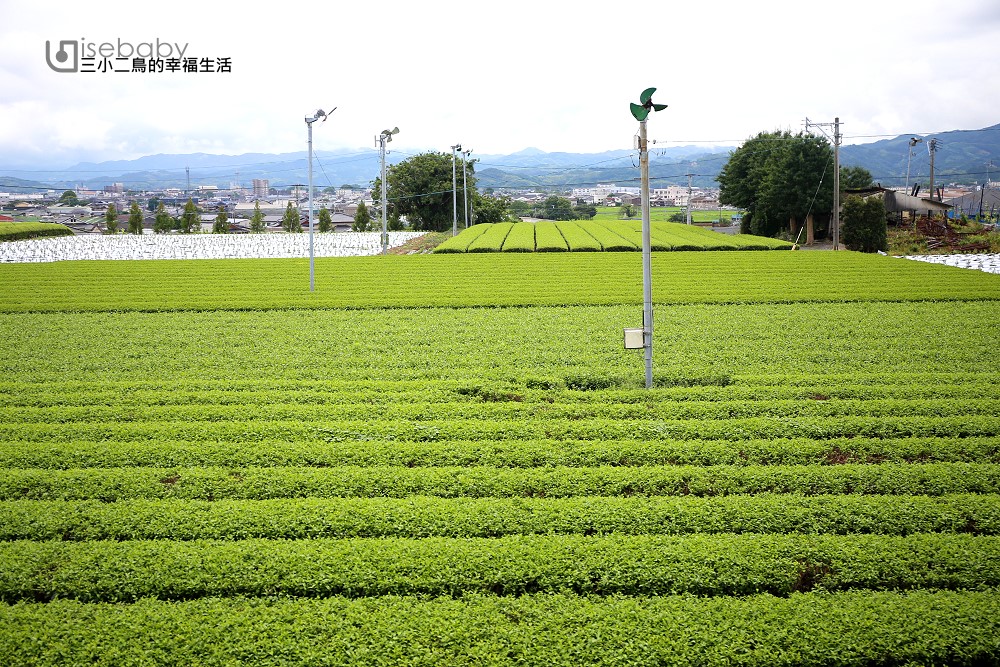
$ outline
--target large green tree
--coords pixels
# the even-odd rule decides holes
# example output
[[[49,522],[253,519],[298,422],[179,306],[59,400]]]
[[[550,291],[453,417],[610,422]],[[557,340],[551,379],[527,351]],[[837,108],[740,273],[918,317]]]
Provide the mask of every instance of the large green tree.
[[[79,204],[79,200],[77,194],[72,190],[67,190],[63,192],[58,201],[59,205],[71,206],[75,206]]]
[[[292,202],[289,200],[282,221],[282,227],[285,231],[294,233],[297,232],[301,233],[302,231],[301,219],[297,209],[293,207]]]
[[[372,230],[372,219],[367,207],[363,201],[359,201],[355,214],[352,226],[352,231],[359,232],[367,232]]]
[[[884,202],[880,196],[874,196],[866,198],[851,196],[844,201],[842,209],[843,215],[843,228],[842,233],[844,245],[850,250],[872,253],[887,250],[887,226]]]
[[[250,233],[261,233],[265,231],[265,225],[264,216],[260,208],[259,201],[255,201],[254,207],[254,211],[250,220]]]
[[[188,201],[185,205],[182,213],[180,217],[180,231],[183,233],[193,233],[200,230],[200,215],[197,207],[190,197]]]
[[[833,187],[832,148],[825,138],[799,132],[796,136],[785,131],[758,134],[731,153],[729,160],[719,175],[721,203],[746,209],[742,231],[771,237],[787,225],[793,234],[808,214],[826,213],[832,210]]]
[[[430,152],[416,155],[388,168],[387,175],[387,197],[394,216],[406,216],[412,229],[419,231],[445,231],[452,228],[453,218],[452,155],[444,153]],[[466,163],[467,192],[475,194],[476,190],[476,179],[474,173],[474,160]],[[461,173],[457,173],[457,209],[459,218],[463,218],[464,196]],[[381,180],[377,178],[373,186],[376,204],[380,206]]]
[[[492,223],[503,222],[511,219],[510,205],[511,201],[509,197],[505,196],[481,196],[476,198],[473,210],[473,224],[484,223]]]
[[[859,166],[841,166],[840,171],[840,186],[841,190],[850,189],[862,189],[870,187],[874,185],[874,180],[869,170]]]
[[[551,220],[572,220],[577,218],[577,215],[570,200],[566,198],[553,195],[545,199],[541,206],[534,211],[535,217]]]
[[[156,210],[153,229],[155,233],[168,233],[174,226],[174,219],[166,210],[163,202],[159,201]]]
[[[597,214],[597,209],[595,205],[591,204],[577,204],[574,209],[578,219],[592,220]]]
[[[133,201],[130,207],[128,221],[128,233],[132,234],[141,235],[143,231],[143,213],[136,201]]]
[[[212,232],[214,234],[225,234],[229,232],[229,227],[228,216],[225,205],[220,204],[217,215],[214,221]]]
[[[106,232],[110,234],[114,234],[118,232],[118,215],[119,215],[114,203],[110,203],[105,214],[105,220]]]
[[[324,206],[322,206],[318,214],[318,225],[317,230],[323,233],[332,232],[333,230],[332,219],[330,211]]]

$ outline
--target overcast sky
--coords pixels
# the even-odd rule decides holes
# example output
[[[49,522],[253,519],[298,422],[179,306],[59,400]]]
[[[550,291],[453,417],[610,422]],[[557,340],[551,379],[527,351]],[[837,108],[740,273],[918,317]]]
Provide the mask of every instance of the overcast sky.
[[[315,126],[314,148],[370,147],[377,132],[398,125],[395,148],[444,150],[458,141],[480,153],[509,153],[531,146],[547,151],[592,152],[631,147],[637,126],[627,107],[646,86],[659,89],[653,100],[670,108],[651,117],[648,134],[660,142],[732,144],[762,130],[799,130],[805,117],[824,123],[840,116],[847,143],[874,141],[876,136],[979,128],[1000,123],[1000,68],[996,68],[1000,17],[1000,4],[992,0],[843,0],[833,3],[703,0],[699,2],[448,2],[439,0],[236,3],[179,0],[168,2],[0,1],[0,168],[28,163],[67,166],[80,160],[104,161],[160,153],[209,153],[286,152],[306,149],[305,115],[338,106],[328,123]],[[57,73],[46,63],[45,40],[52,42],[52,60],[62,39],[82,44],[167,42],[185,47],[185,56],[231,59],[232,73]]]

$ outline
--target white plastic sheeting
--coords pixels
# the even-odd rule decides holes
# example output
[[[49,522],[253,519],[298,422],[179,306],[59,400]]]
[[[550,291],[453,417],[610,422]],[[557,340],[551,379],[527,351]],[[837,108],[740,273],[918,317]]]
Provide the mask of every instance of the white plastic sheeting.
[[[66,260],[200,259],[309,258],[309,234],[297,234],[268,234],[112,235],[94,235],[45,238],[0,243],[0,263],[52,262]],[[338,257],[376,255],[381,252],[380,232],[314,233],[314,253],[316,257]],[[389,232],[389,246],[394,247],[420,236],[423,232]]]
[[[951,255],[914,255],[904,257],[908,259],[978,270],[990,273],[1000,273],[1000,254],[955,254]]]

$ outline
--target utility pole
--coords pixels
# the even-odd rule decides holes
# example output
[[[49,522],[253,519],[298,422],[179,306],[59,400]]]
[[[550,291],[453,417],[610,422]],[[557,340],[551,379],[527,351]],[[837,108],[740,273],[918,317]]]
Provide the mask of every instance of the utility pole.
[[[463,155],[463,190],[464,216],[465,214],[464,225],[467,229],[469,225],[469,208],[467,186],[466,164],[468,156],[472,153],[472,149],[466,149],[462,151]]]
[[[840,228],[840,179],[839,148],[842,142],[839,117],[835,117],[834,123],[813,123],[808,117],[804,120],[807,132],[811,126],[818,127],[829,138],[823,128],[832,126],[834,131],[833,141],[834,157],[832,230],[833,234],[833,250],[839,250]]]
[[[687,226],[692,224],[691,206],[692,186],[692,179],[695,174],[689,173],[686,175],[688,179],[687,201],[686,222]]]
[[[388,248],[387,209],[387,176],[385,159],[386,151],[386,144],[392,140],[392,136],[399,133],[399,128],[396,127],[392,130],[383,130],[377,138],[379,145],[381,164],[381,207],[382,229],[381,239],[382,243],[382,255],[387,254]]]
[[[927,146],[930,158],[930,180],[929,184],[930,190],[930,197],[932,201],[935,197],[934,175],[935,165],[935,156],[939,143],[937,139],[929,139]]]
[[[457,185],[456,162],[456,152],[462,149],[461,144],[451,145],[451,147],[453,154],[453,229],[453,236],[457,236]]]
[[[842,136],[840,133],[840,124],[839,117],[835,117],[834,128],[834,177],[833,210],[834,229],[833,250],[839,250],[840,230],[840,180],[839,157],[839,148],[841,144]]]

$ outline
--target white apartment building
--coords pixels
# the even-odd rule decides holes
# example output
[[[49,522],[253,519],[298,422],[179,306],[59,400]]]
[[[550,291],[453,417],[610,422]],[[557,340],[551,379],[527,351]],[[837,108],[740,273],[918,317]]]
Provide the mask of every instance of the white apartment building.
[[[267,198],[269,195],[269,179],[252,179],[252,183],[253,197],[258,198]]]
[[[675,206],[687,206],[688,200],[688,190],[686,186],[669,186],[665,188],[652,188],[650,194],[651,200],[663,200],[672,201]],[[692,195],[696,194],[697,190],[692,190]]]

